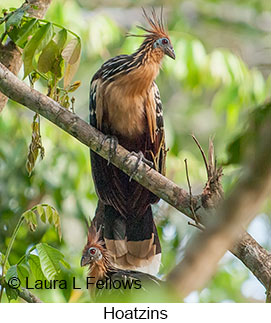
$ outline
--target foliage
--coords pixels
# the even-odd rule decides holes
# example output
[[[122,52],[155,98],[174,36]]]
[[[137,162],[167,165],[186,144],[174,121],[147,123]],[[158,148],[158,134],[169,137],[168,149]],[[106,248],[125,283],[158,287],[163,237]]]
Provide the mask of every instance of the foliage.
[[[29,76],[31,85],[33,88],[35,83],[40,77],[47,82],[47,95],[55,100],[66,108],[70,108],[69,96],[69,92],[74,92],[80,85],[80,81],[70,84],[79,66],[81,50],[81,42],[80,37],[73,32],[57,24],[45,20],[29,17],[27,11],[33,5],[29,4],[23,4],[20,8],[16,9],[12,8],[2,10],[3,16],[0,20],[0,24],[5,22],[5,31],[1,38],[3,42],[7,36],[19,47],[23,50],[22,55],[24,66],[24,77]],[[40,152],[41,159],[43,159],[45,152],[41,142],[40,127],[40,118],[38,114],[33,117],[32,130],[32,139],[30,143],[26,167],[30,176],[33,169],[37,158]],[[74,37],[67,44],[68,33]],[[63,78],[63,88],[60,87],[59,83]],[[72,112],[73,108],[74,98],[72,98]],[[60,29],[57,33],[56,29]]]
[[[270,112],[257,108],[270,94],[269,68],[261,69],[259,62],[267,63],[258,52],[269,47],[269,35],[256,24],[245,22],[242,13],[247,10],[260,21],[268,6],[266,1],[229,1],[228,5],[222,0],[210,1],[193,0],[191,7],[174,0],[167,9],[169,31],[176,54],[176,61],[165,59],[162,70],[157,80],[163,102],[167,145],[169,149],[167,164],[167,176],[182,187],[187,187],[183,160],[187,157],[193,193],[199,192],[206,178],[205,171],[200,154],[189,135],[193,132],[206,148],[209,136],[215,134],[215,145],[218,161],[224,163],[223,187],[227,194],[238,178],[242,159],[249,154],[250,143],[257,142],[255,136],[260,119]],[[82,285],[86,274],[79,265],[81,253],[86,237],[85,219],[94,216],[97,199],[90,173],[89,152],[83,146],[45,120],[40,124],[38,118],[10,101],[0,117],[0,249],[2,258],[9,244],[13,229],[22,213],[36,205],[50,205],[61,214],[63,238],[60,242],[53,226],[54,222],[50,211],[43,207],[43,214],[34,209],[39,229],[30,233],[25,224],[21,226],[13,246],[6,269],[16,265],[17,275],[23,276],[28,269],[31,279],[55,277],[71,280],[75,276]],[[141,18],[140,9],[135,7],[138,3],[127,1],[133,7],[131,11],[123,7],[121,11],[109,9],[103,13],[96,9],[94,2],[90,4],[84,1],[57,0],[52,3],[45,20],[33,20],[23,11],[11,9],[5,13],[5,19],[0,26],[0,33],[12,38],[24,52],[25,74],[30,76],[30,80],[35,88],[58,100],[63,106],[70,107],[69,93],[74,91],[76,113],[88,120],[88,95],[90,78],[105,60],[117,54],[130,53],[139,46],[141,39],[124,37],[126,31],[139,32],[134,28]],[[182,258],[187,242],[195,230],[188,226],[184,217],[161,201],[154,208],[163,250],[161,272],[161,278]],[[225,301],[244,302],[249,300],[241,287],[251,280],[255,289],[260,291],[260,298],[264,300],[264,294],[259,283],[248,276],[246,268],[232,258],[221,264],[219,270],[206,288],[195,297],[194,301],[207,302],[220,302]],[[57,290],[34,291],[45,302],[90,301],[87,291]],[[258,234],[264,247],[271,247],[267,232],[271,229],[270,203],[266,203],[261,218],[267,231],[259,230]],[[55,263],[48,260],[43,266],[37,248],[38,244],[44,257],[48,245],[58,251]],[[46,157],[41,164],[37,157],[37,150],[42,151],[43,146],[46,152]],[[19,6],[18,2],[3,0],[0,7]],[[82,83],[72,83],[71,77],[79,65],[76,77]],[[31,178],[24,169],[28,149],[28,170],[33,172]],[[30,226],[36,226],[32,211],[28,214]],[[31,146],[29,150],[27,141],[33,129]],[[8,290],[10,300],[15,297],[14,290]],[[157,299],[151,298],[156,302],[163,293],[156,292]],[[230,20],[232,11],[236,12],[235,20]],[[40,218],[46,214],[46,225]],[[64,267],[63,258],[71,267]],[[33,117],[32,130],[28,125]],[[249,128],[249,120],[256,120]],[[145,1],[141,1],[142,6],[148,6]],[[80,64],[78,53],[82,50]],[[90,12],[86,6],[93,6]]]
[[[60,219],[58,213],[52,206],[45,204],[39,204],[24,212],[19,219],[11,237],[5,254],[1,254],[1,265],[2,269],[0,301],[1,301],[4,286],[7,297],[9,301],[13,299],[16,300],[18,296],[18,289],[28,286],[28,279],[30,279],[31,275],[37,280],[45,281],[55,279],[60,272],[60,262],[69,268],[68,263],[64,261],[64,257],[61,252],[45,243],[39,243],[31,247],[19,260],[16,264],[10,266],[8,262],[9,256],[18,233],[21,226],[24,221],[27,223],[30,230],[35,231],[38,223],[37,220],[37,214],[43,223],[50,223],[56,228],[60,239],[61,237]],[[37,255],[31,254],[35,249],[38,253]]]
[[[79,66],[81,49],[81,42],[80,37],[73,32],[57,24],[45,20],[29,17],[26,10],[32,5],[30,4],[26,5],[22,5],[19,9],[10,8],[9,10],[3,9],[4,18],[0,18],[0,23],[5,23],[5,32],[2,37],[4,41],[5,36],[9,36],[17,46],[23,49],[24,74],[24,78],[30,74],[32,80],[41,77],[47,81],[48,95],[58,101],[65,102],[65,95],[60,98],[59,95],[60,90],[66,91]],[[64,78],[64,90],[57,85],[62,78]],[[68,33],[74,37],[67,43]]]

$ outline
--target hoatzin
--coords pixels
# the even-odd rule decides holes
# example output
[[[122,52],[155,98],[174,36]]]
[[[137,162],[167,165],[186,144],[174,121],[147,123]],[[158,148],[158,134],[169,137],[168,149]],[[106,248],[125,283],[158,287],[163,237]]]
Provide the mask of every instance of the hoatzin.
[[[88,286],[91,293],[92,298],[96,299],[99,296],[103,295],[104,290],[108,293],[114,293],[116,297],[125,291],[132,292],[139,290],[150,291],[152,288],[162,286],[164,282],[149,274],[137,271],[120,269],[115,267],[112,263],[113,258],[111,256],[109,250],[104,247],[105,242],[101,236],[101,229],[97,231],[96,226],[92,220],[91,226],[88,229],[87,243],[83,250],[81,261],[81,266],[89,266],[88,278],[90,277]],[[99,280],[99,286],[101,287],[101,282],[104,282],[104,287],[98,289],[97,284]]]
[[[139,27],[146,32],[138,37],[144,37],[144,40],[139,48],[132,55],[119,55],[105,62],[92,78],[90,90],[90,124],[104,133],[111,140],[117,140],[125,148],[152,162],[157,171],[164,174],[165,168],[165,140],[162,110],[162,105],[158,88],[154,81],[158,74],[164,54],[175,59],[175,53],[168,34],[163,26],[162,15],[159,19],[154,10],[150,17],[143,8],[143,13],[149,25],[149,28]],[[123,269],[137,269],[154,274],[159,270],[161,254],[161,249],[156,227],[153,220],[151,204],[158,202],[159,198],[130,178],[120,170],[95,153],[91,151],[92,174],[99,199],[95,220],[98,226],[103,225],[103,237],[107,248],[114,257],[114,264]]]

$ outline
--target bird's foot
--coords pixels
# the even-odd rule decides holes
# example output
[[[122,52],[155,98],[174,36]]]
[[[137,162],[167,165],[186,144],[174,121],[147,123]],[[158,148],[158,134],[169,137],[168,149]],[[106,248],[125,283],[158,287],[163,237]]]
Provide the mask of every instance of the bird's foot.
[[[130,176],[129,181],[131,181],[136,174],[140,163],[141,161],[145,162],[148,166],[152,167],[155,165],[151,161],[145,158],[144,154],[140,151],[137,153],[133,151],[134,152],[130,152],[125,158],[124,163],[129,159],[129,157],[133,156],[137,158],[137,160],[134,168]]]
[[[107,165],[109,165],[110,164],[112,159],[116,153],[118,142],[118,141],[117,137],[110,135],[106,135],[104,139],[103,139],[101,143],[101,148],[107,140],[108,141],[109,141],[108,161]]]

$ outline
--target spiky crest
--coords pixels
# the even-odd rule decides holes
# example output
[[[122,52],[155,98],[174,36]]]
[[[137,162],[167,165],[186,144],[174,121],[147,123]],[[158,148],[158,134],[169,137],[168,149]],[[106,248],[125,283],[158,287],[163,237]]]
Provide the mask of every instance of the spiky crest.
[[[138,26],[136,27],[146,32],[146,34],[141,35],[128,33],[127,36],[140,37],[155,39],[162,38],[164,37],[169,38],[168,31],[165,29],[163,21],[163,7],[161,7],[160,17],[158,17],[154,8],[152,8],[150,16],[142,6],[143,15],[150,27],[151,28],[147,28],[142,26]]]
[[[92,245],[97,244],[101,246],[102,244],[102,240],[100,239],[101,233],[101,228],[97,231],[96,227],[93,221],[92,220],[90,227],[88,224],[88,231],[87,244],[90,245],[90,244]]]

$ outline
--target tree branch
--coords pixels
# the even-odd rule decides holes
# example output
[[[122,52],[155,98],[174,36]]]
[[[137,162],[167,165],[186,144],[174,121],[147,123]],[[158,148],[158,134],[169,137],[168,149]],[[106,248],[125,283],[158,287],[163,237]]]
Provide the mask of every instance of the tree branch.
[[[6,66],[13,74],[17,75],[22,65],[21,53],[20,49],[16,46],[14,42],[9,39],[5,45],[0,43],[0,62]],[[26,9],[30,16],[38,18],[43,18],[46,12],[49,7],[52,0],[28,0],[22,5],[24,6],[32,3],[35,8],[29,7],[31,8]],[[8,99],[8,98],[0,92],[0,114],[3,109]]]
[[[215,271],[218,262],[229,248],[230,249],[239,238],[241,232],[256,215],[260,207],[271,191],[271,134],[270,119],[269,117],[261,127],[261,132],[257,141],[257,145],[252,155],[250,164],[245,167],[243,174],[234,189],[218,211],[216,216],[207,225],[206,231],[194,237],[186,250],[184,258],[173,270],[168,277],[168,281],[180,295],[182,297],[186,297],[189,293],[202,287],[210,278]],[[252,267],[252,272],[257,273],[261,269]],[[261,253],[257,253],[254,258],[259,257]],[[270,254],[268,258],[271,261]]]
[[[4,66],[0,62],[0,90],[11,99],[26,106],[33,111],[38,113],[71,135],[106,159],[108,160],[109,144],[106,140],[103,145],[104,135],[74,114],[62,107],[56,102],[39,92],[29,88],[25,83],[21,81],[15,76]],[[204,224],[208,219],[213,218],[216,211],[217,202],[220,201],[223,194],[218,184],[220,173],[213,172],[213,177],[218,176],[217,181],[212,180],[209,178],[202,194],[192,197],[184,190],[165,177],[158,173],[143,162],[140,162],[137,173],[134,177],[135,180],[187,216],[194,220],[193,214],[191,210],[191,202],[199,221]],[[232,252],[249,268],[267,289],[271,276],[271,266],[268,265],[267,259],[271,261],[271,255],[258,244],[252,237],[245,233],[243,238],[234,247]],[[116,155],[112,159],[113,164],[129,175],[133,173],[137,158],[131,155],[127,160],[128,151],[118,144]]]
[[[22,290],[17,289],[18,295],[19,297],[23,299],[28,303],[43,303],[40,299],[30,292],[28,289],[22,288]]]

